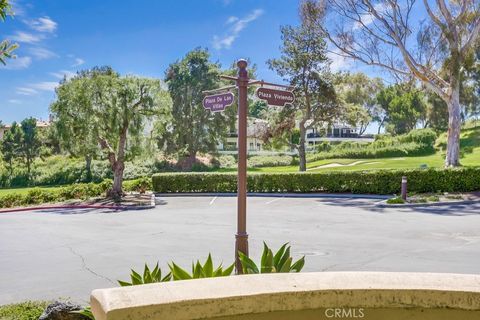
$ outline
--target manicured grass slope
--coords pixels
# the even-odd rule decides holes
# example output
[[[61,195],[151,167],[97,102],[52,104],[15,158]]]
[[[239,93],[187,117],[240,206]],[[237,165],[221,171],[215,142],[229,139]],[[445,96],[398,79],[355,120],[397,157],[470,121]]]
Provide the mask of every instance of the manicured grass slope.
[[[438,151],[434,155],[415,157],[387,158],[367,159],[332,159],[315,161],[307,164],[308,171],[341,171],[364,170],[387,169],[414,169],[425,165],[432,168],[439,168],[443,167],[444,161],[444,152]],[[480,166],[480,127],[475,128],[463,129],[461,137],[461,154],[462,152],[461,163],[464,166]],[[269,167],[250,169],[251,172],[294,172],[298,171],[298,166],[285,166],[283,167]],[[436,143],[439,148],[445,148],[446,142],[446,134],[442,134]],[[339,164],[344,166],[335,166]]]

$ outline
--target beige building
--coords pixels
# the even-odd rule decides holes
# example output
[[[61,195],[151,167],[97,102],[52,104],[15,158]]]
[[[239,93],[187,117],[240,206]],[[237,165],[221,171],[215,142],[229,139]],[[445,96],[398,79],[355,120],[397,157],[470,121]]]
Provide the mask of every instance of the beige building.
[[[48,128],[51,124],[51,122],[50,121],[38,120],[37,118],[36,126],[37,124],[37,128]],[[7,131],[11,128],[11,124],[7,124],[9,125],[5,125],[2,127],[0,127],[0,140],[3,140],[4,135],[6,131]],[[21,124],[19,123],[18,123],[19,125]]]
[[[251,152],[262,151],[264,143],[262,137],[266,131],[268,123],[265,120],[253,118],[248,118],[247,137],[247,151]],[[218,145],[218,151],[238,151],[238,133],[237,120],[236,122],[236,131],[231,133],[226,137],[225,142]]]

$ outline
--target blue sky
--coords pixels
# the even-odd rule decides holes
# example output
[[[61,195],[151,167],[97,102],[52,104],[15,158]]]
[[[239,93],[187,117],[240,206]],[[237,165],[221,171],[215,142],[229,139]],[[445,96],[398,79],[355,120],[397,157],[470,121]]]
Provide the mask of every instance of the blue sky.
[[[82,69],[103,65],[109,65],[122,74],[131,74],[162,78],[168,65],[185,55],[190,50],[196,47],[208,47],[214,60],[219,61],[225,68],[238,58],[247,57],[257,64],[259,78],[271,81],[281,81],[266,65],[265,60],[279,55],[280,37],[279,26],[287,24],[298,24],[297,10],[298,2],[293,0],[216,0],[188,1],[121,0],[15,0],[14,5],[16,16],[0,25],[0,39],[8,38],[19,43],[21,47],[16,51],[18,58],[10,61],[6,67],[0,67],[0,120],[7,124],[31,116],[47,120],[49,104],[54,100],[54,89],[60,78]],[[333,64],[334,69],[353,65],[336,60]]]

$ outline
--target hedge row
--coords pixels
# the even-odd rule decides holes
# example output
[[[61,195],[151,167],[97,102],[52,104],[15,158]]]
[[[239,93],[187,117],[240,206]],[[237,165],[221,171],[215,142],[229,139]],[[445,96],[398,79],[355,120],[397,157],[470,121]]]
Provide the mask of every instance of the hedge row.
[[[408,191],[413,192],[464,192],[480,190],[480,167],[470,167],[466,168],[446,169],[383,170],[375,171],[339,171],[307,173],[256,173],[248,175],[248,192],[290,192],[294,193],[325,192],[338,193],[342,192],[376,194],[396,194],[400,192],[402,175],[408,177]],[[228,173],[166,173],[152,175],[153,191],[163,193],[188,192],[236,192],[237,186],[237,179],[236,174]]]
[[[83,184],[77,184],[56,188],[34,188],[25,193],[12,192],[0,196],[0,208],[8,208],[22,206],[56,202],[60,202],[73,199],[86,199],[99,196],[105,193],[112,185],[111,181],[108,180],[98,184],[93,183]]]

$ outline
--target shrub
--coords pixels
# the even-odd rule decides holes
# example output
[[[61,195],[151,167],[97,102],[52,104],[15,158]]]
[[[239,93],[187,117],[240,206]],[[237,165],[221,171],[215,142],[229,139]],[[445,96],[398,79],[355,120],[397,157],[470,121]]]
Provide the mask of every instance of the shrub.
[[[391,198],[386,201],[387,204],[403,204],[406,202],[400,197],[393,197],[395,198]]]
[[[124,181],[123,186],[124,191],[131,192],[135,192],[144,193],[148,190],[152,190],[152,181],[151,179],[146,177],[141,177],[143,178],[136,179],[134,180]]]
[[[229,276],[233,271],[234,267],[234,263],[229,266],[224,270],[221,263],[217,268],[214,268],[213,261],[209,253],[207,260],[204,264],[200,264],[198,259],[195,265],[192,261],[192,273],[190,274],[186,271],[173,262],[169,265],[173,279],[174,280],[185,280],[202,278],[217,277]]]
[[[249,174],[247,186],[249,192],[330,192],[334,193],[341,192],[376,194],[399,194],[402,176],[407,176],[409,191],[422,193],[431,192],[464,192],[480,190],[480,167],[466,167],[464,168],[439,169],[387,170],[310,172],[282,173],[261,173]],[[152,177],[153,191],[162,193],[177,192],[236,192],[237,186],[237,175],[232,173],[166,173],[162,174],[156,174]]]
[[[20,206],[31,205],[53,202],[59,202],[72,199],[86,199],[102,195],[107,190],[112,186],[110,180],[99,184],[90,183],[86,184],[77,184],[56,188],[47,189],[37,188],[29,190],[25,195],[14,191],[0,196],[0,208],[8,208]]]
[[[247,163],[248,167],[262,167],[283,166],[287,166],[291,165],[293,161],[293,156],[284,155],[282,156],[252,156],[248,158]]]
[[[212,160],[212,165],[222,168],[232,168],[236,166],[237,164],[237,162],[234,156],[232,155],[221,155]]]
[[[157,264],[151,272],[149,268],[146,263],[143,272],[143,276],[138,273],[131,268],[131,282],[121,281],[122,280],[117,280],[120,286],[128,286],[145,284],[163,282],[167,282],[171,280],[172,275],[173,274],[169,273],[162,278],[163,277],[157,261]]]
[[[401,142],[413,142],[426,145],[429,146],[433,146],[438,136],[436,132],[432,129],[430,128],[426,128],[428,129],[415,129],[404,135],[399,136],[398,139]]]
[[[377,135],[374,142],[370,143],[345,141],[338,144],[332,144],[325,141],[316,148],[319,152],[307,157],[307,161],[313,161],[326,159],[343,158],[363,159],[372,158],[397,157],[414,156],[421,156],[435,153],[434,145],[437,135],[432,129],[415,129],[406,134],[393,137],[387,134],[381,135]]]
[[[259,268],[255,263],[255,262],[241,252],[239,252],[240,262],[241,262],[244,274],[273,273],[280,273],[299,272],[302,270],[305,263],[305,255],[294,263],[290,254],[290,246],[286,243],[274,254],[264,241],[264,247]]]
[[[28,320],[34,320],[38,319],[43,312],[50,303],[46,301],[28,301],[20,303],[0,306],[0,319]]]

